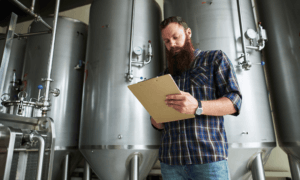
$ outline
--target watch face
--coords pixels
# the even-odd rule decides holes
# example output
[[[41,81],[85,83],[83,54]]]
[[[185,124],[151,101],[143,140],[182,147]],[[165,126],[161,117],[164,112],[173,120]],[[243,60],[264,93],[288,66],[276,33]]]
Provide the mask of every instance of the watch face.
[[[198,107],[196,111],[196,112],[197,115],[201,115],[202,111],[202,110],[203,109]]]

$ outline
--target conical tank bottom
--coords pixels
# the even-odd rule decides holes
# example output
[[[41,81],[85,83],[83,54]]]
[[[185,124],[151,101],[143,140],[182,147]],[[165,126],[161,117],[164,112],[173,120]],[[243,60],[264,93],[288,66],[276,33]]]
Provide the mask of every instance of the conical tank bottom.
[[[56,150],[55,152],[53,165],[52,172],[52,180],[62,180],[64,179],[63,175],[64,167],[64,160],[67,154],[69,155],[69,165],[68,174],[70,175],[77,166],[79,163],[83,158],[79,150],[78,149],[76,150]]]
[[[79,149],[85,157],[90,166],[99,179],[104,180],[129,180],[130,174],[130,161],[134,153],[139,153],[139,180],[144,180],[147,176],[152,168],[157,159],[158,155],[158,149],[145,150],[123,149]]]

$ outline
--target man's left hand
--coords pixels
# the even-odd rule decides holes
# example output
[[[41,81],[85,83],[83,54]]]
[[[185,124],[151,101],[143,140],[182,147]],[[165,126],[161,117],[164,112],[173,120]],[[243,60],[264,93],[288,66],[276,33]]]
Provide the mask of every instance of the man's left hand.
[[[173,108],[179,112],[185,114],[195,114],[195,112],[198,106],[198,101],[189,93],[181,91],[181,93],[179,94],[175,94],[167,95],[166,98],[165,103],[166,101],[166,105]]]

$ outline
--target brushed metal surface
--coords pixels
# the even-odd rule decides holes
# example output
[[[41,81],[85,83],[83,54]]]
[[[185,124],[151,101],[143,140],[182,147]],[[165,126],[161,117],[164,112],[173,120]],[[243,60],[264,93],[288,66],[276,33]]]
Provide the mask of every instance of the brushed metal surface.
[[[1,96],[3,91],[4,85],[4,81],[6,76],[7,70],[9,63],[10,56],[14,37],[14,33],[17,21],[17,17],[19,17],[13,12],[12,11],[8,25],[8,27],[6,32],[5,45],[2,54],[0,62],[0,94]]]
[[[56,148],[54,155],[54,164],[53,168],[52,179],[61,179],[62,170],[61,166],[64,158],[67,153],[75,151],[76,156],[70,156],[70,165],[69,174],[74,169],[78,162],[77,158],[82,159],[79,150],[68,150],[69,148],[78,146],[81,103],[84,68],[77,70],[73,69],[79,62],[79,60],[84,61],[85,56],[87,33],[87,25],[77,20],[59,16],[58,21],[56,39],[54,51],[54,57],[51,78],[55,81],[51,83],[51,89],[58,88],[61,94],[57,97],[50,96],[52,105],[50,110],[47,115],[54,120],[56,137],[55,144]],[[50,33],[45,35],[28,37],[24,68],[24,80],[27,85],[25,90],[30,98],[37,98],[38,94],[38,85],[44,85],[41,79],[47,77],[47,66],[49,54],[51,37]],[[42,24],[32,22],[30,31],[35,32],[47,30]],[[54,17],[44,18],[47,23],[52,23]],[[44,96],[45,90],[45,86],[41,95]],[[59,149],[64,149],[63,151],[59,151]]]
[[[284,2],[277,0],[266,0],[264,1],[257,1],[257,4],[260,20],[267,30],[268,36],[268,40],[267,45],[264,51],[264,58],[266,62],[266,69],[267,79],[270,90],[270,94],[275,125],[279,145],[285,152],[294,156],[300,159],[300,133],[299,129],[300,125],[300,93],[300,50],[299,52],[300,43],[299,38],[300,2],[296,0],[292,0]]]
[[[23,39],[19,39],[15,38],[13,41],[11,52],[9,60],[9,65],[8,63],[7,72],[4,81],[4,85],[1,96],[3,93],[7,93],[10,95],[10,99],[17,99],[17,91],[10,90],[12,85],[10,82],[13,80],[14,69],[16,74],[16,80],[21,79],[25,52],[26,44],[26,39],[22,38]],[[3,50],[5,43],[5,41],[4,40],[0,40],[0,57],[2,57]]]
[[[110,147],[109,145],[122,147],[126,147],[140,145],[145,146],[160,145],[160,133],[152,128],[150,121],[150,116],[144,108],[127,87],[128,85],[139,82],[141,77],[149,79],[158,75],[162,70],[163,61],[162,58],[162,43],[158,26],[161,20],[161,12],[157,3],[153,0],[135,0],[135,10],[133,43],[133,47],[139,46],[144,49],[142,59],[146,59],[148,41],[151,40],[154,56],[151,63],[141,68],[134,66],[132,67],[134,79],[130,83],[126,81],[125,75],[128,71],[131,20],[132,10],[132,0],[119,0],[115,1],[107,0],[96,0],[91,4],[89,27],[89,32],[86,61],[87,60],[84,88],[80,135],[80,149],[93,170],[99,178],[106,180],[113,179],[120,180],[129,178],[129,171],[125,165],[125,161],[130,154],[136,152],[143,152],[144,161],[140,167],[139,172],[140,180],[146,177],[157,157],[158,149],[149,150],[139,149],[106,149],[108,148],[94,149],[93,147]],[[92,146],[91,150],[81,149],[81,147]],[[137,57],[133,54],[133,61]]]
[[[102,180],[124,180],[129,179],[130,169],[130,161],[134,154],[134,153],[139,152],[142,158],[139,158],[139,180],[144,180],[147,176],[157,159],[158,154],[158,150],[111,150],[83,149],[85,150],[80,149],[81,153],[83,154],[85,158],[88,162],[91,168],[98,177]]]
[[[5,112],[9,114],[20,116],[27,117],[31,117],[33,116],[34,108],[34,104],[30,102],[24,101],[20,102],[20,100],[15,100],[9,101],[11,100],[3,102],[2,101],[2,105],[6,106],[5,107]],[[22,109],[21,113],[20,111],[19,113],[19,109]]]
[[[252,173],[250,170],[250,165],[258,154],[258,153],[262,153],[262,161],[263,165],[266,163],[272,150],[275,147],[267,147],[261,148],[263,147],[253,148],[233,148],[229,147],[228,165],[229,165],[231,180],[253,180]]]
[[[60,89],[60,95],[57,97],[50,96],[52,105],[48,115],[50,117],[54,120],[57,139],[55,145],[60,147],[69,146],[78,146],[78,141],[80,114],[82,92],[83,74],[83,69],[79,70],[75,70],[74,68],[79,62],[79,60],[85,60],[85,50],[87,34],[87,25],[78,21],[69,18],[59,17],[58,20],[57,36],[55,46],[52,76],[50,77],[55,81],[51,83],[51,89],[57,88]],[[40,78],[46,78],[47,63],[51,38],[51,34],[47,34],[28,38],[27,48],[25,56],[24,72],[23,72],[27,86],[26,86],[25,90],[30,98],[37,98],[38,94],[38,85],[44,85]],[[42,31],[46,29],[43,25],[33,22],[31,25],[31,32]],[[54,18],[49,17],[44,20],[50,23]],[[45,86],[41,95],[44,96]]]
[[[2,113],[0,113],[0,120],[1,124],[0,129],[0,151],[2,152],[0,157],[1,161],[0,166],[0,175],[1,179],[5,177],[5,173],[8,173],[7,169],[11,169],[9,174],[10,178],[8,179],[17,179],[14,176],[18,178],[27,180],[36,179],[37,174],[37,170],[39,155],[39,149],[40,143],[34,143],[29,148],[23,140],[24,134],[29,134],[31,130],[36,129],[40,135],[44,137],[45,141],[45,150],[43,163],[42,176],[42,180],[51,180],[52,169],[53,163],[53,158],[55,138],[55,133],[54,124],[51,118],[30,118],[13,115]],[[81,158],[79,150],[76,150],[77,154],[74,159]],[[47,131],[40,125],[42,124],[47,124]],[[15,137],[15,140],[11,139]]]
[[[245,148],[245,151],[240,151],[240,155],[244,152],[244,159],[249,159],[250,155],[247,151],[251,151],[252,147],[244,147],[243,144],[255,144],[256,148],[264,148],[259,144],[268,143],[273,143],[274,148],[276,145],[272,119],[263,67],[259,65],[253,65],[249,71],[245,71],[238,67],[238,61],[243,61],[239,58],[242,51],[241,36],[238,18],[238,14],[236,0],[215,0],[211,3],[202,3],[202,1],[192,0],[165,0],[164,5],[164,17],[177,16],[181,16],[188,24],[192,31],[192,41],[195,47],[201,50],[221,50],[226,53],[235,68],[236,74],[243,98],[242,103],[242,107],[240,115],[236,117],[229,115],[225,116],[225,128],[229,144],[235,144],[229,151],[229,157],[235,152],[234,148],[241,149]],[[252,9],[251,1],[240,1],[240,4],[244,31],[251,29],[257,30]],[[250,169],[239,171],[246,161],[242,162],[233,158],[228,159],[231,177],[234,180],[243,178]],[[249,58],[253,64],[262,62],[261,53],[254,50],[246,50],[250,54]],[[250,46],[250,41],[246,40],[246,46]],[[250,177],[252,175],[248,173]]]
[[[252,176],[254,180],[265,180],[265,174],[263,166],[262,157],[261,153],[258,153],[255,159],[253,160],[251,168]]]
[[[293,179],[294,180],[300,180],[299,176],[300,172],[300,162],[298,158],[293,156],[294,155],[288,154],[289,163],[291,170],[291,175]]]

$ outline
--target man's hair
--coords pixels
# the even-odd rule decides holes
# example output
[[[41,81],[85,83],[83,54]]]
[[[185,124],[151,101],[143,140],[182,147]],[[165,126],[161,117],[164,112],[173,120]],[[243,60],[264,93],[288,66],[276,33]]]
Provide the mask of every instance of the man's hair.
[[[179,24],[183,26],[185,30],[189,28],[187,24],[181,17],[177,16],[173,16],[168,18],[167,18],[163,20],[160,24],[160,30],[162,30],[171,23],[174,22]]]

